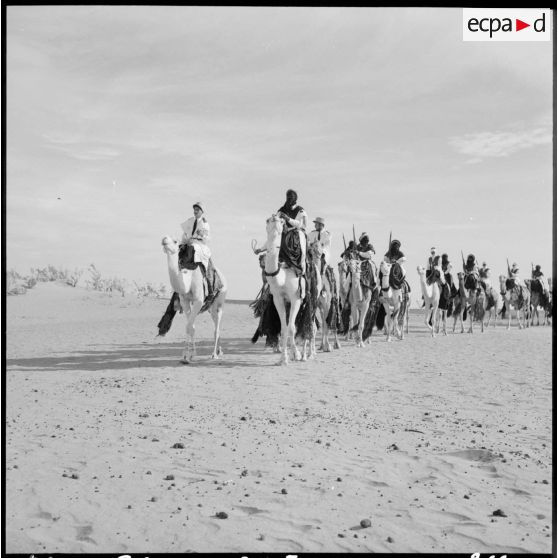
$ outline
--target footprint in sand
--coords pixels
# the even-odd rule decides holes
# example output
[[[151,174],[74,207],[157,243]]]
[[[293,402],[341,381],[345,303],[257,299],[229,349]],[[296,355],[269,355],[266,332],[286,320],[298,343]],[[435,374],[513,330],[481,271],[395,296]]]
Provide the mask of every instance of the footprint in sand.
[[[472,461],[477,461],[489,463],[497,460],[500,458],[489,450],[481,449],[467,449],[458,451],[446,453],[445,455],[452,456]]]
[[[76,539],[82,542],[88,542],[97,545],[96,541],[90,537],[93,531],[93,527],[90,525],[86,525],[84,526],[77,526],[76,528],[77,532]]]

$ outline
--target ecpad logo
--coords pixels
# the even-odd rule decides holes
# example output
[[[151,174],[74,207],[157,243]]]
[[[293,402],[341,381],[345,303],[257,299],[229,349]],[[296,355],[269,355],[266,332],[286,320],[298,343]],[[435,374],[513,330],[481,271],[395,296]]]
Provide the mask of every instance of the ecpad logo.
[[[550,41],[553,21],[550,9],[463,9],[463,41]]]

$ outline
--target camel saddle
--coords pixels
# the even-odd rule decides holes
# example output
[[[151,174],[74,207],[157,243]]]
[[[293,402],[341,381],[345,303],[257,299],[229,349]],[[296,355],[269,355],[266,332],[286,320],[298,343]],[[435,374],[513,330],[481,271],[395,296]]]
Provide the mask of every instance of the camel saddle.
[[[297,276],[299,276],[303,274],[301,263],[302,259],[302,250],[299,233],[297,229],[292,229],[283,234],[282,233],[279,255],[279,262],[294,270]]]
[[[405,280],[404,274],[400,264],[396,262],[392,264],[390,269],[389,280],[389,284],[392,289],[401,289],[403,284]]]

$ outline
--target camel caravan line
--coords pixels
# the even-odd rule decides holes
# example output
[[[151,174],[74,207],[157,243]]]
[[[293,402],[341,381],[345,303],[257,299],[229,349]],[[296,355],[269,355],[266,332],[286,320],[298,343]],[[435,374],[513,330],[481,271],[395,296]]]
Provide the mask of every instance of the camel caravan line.
[[[280,356],[278,365],[286,365],[292,360],[304,361],[316,357],[317,351],[330,352],[341,347],[339,339],[352,340],[358,348],[370,343],[374,329],[390,343],[394,338],[402,341],[409,330],[410,289],[402,264],[405,259],[399,249],[400,243],[390,239],[388,251],[378,266],[370,259],[360,258],[353,227],[353,241],[347,245],[337,266],[338,280],[331,265],[324,265],[323,249],[318,241],[301,246],[305,256],[302,266],[292,265],[284,239],[285,217],[275,212],[266,221],[266,240],[264,248],[256,249],[257,242],[252,240],[252,249],[260,258],[262,286],[256,298],[250,305],[258,324],[251,341],[255,344],[261,336]],[[431,336],[448,333],[447,319],[453,317],[453,333],[459,321],[461,334],[468,322],[468,333],[473,333],[475,323],[480,323],[481,333],[492,323],[495,328],[498,317],[508,317],[507,329],[510,329],[513,310],[520,330],[534,324],[535,315],[539,326],[539,308],[542,312],[542,324],[549,324],[552,313],[551,289],[535,278],[519,282],[508,265],[508,276],[500,275],[498,288],[482,283],[471,263],[463,258],[463,271],[458,272],[456,284],[450,270],[436,259],[430,270],[417,266],[424,309],[424,322]],[[214,321],[214,341],[211,359],[222,357],[220,326],[227,295],[227,283],[223,273],[210,263],[207,270],[200,262],[188,265],[180,261],[181,244],[167,235],[161,242],[166,255],[173,296],[158,326],[160,336],[166,335],[177,311],[186,316],[186,342],[180,362],[190,364],[196,354],[195,339],[195,320],[199,314],[208,311]],[[321,343],[316,347],[316,337]]]

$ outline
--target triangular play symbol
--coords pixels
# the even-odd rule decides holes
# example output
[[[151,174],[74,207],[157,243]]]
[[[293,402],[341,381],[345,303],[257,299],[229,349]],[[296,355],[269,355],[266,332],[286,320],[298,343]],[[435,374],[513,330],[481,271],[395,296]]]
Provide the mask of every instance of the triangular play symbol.
[[[516,18],[516,31],[519,31],[525,28],[530,26],[530,24],[526,23],[521,20]]]

